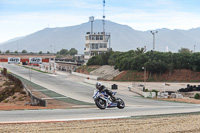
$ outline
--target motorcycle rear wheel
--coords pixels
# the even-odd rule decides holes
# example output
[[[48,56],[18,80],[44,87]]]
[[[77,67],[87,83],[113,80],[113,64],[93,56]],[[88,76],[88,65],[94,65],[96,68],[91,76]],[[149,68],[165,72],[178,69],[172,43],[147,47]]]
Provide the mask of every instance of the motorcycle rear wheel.
[[[105,109],[106,107],[106,101],[103,100],[99,98],[95,100],[95,103],[97,107],[101,109]]]

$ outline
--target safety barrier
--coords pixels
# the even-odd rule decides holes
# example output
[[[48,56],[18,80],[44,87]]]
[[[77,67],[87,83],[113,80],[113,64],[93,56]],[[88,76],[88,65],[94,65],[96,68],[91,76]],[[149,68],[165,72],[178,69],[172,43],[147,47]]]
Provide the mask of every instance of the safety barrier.
[[[36,106],[40,105],[41,106],[47,107],[47,101],[45,100],[43,100],[33,95],[26,85],[22,82],[23,85],[26,91],[31,98],[31,105]]]
[[[75,72],[72,72],[73,75],[79,76],[90,79],[97,80],[98,80],[99,77],[97,76],[84,74]]]

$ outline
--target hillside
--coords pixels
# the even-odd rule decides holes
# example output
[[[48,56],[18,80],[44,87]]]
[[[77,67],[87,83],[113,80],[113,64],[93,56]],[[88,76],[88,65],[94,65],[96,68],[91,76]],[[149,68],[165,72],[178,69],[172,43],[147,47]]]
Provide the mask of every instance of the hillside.
[[[1,44],[0,47],[1,51],[11,50],[11,52],[18,51],[26,50],[29,52],[37,52],[42,51],[46,53],[47,51],[52,52],[50,53],[59,51],[63,48],[67,49],[74,48],[78,50],[79,54],[83,53],[84,49],[85,37],[86,32],[90,31],[90,21],[82,24],[74,26],[67,27],[47,28],[44,29],[23,37],[16,38]],[[136,49],[138,47],[142,47],[146,46],[147,50],[152,50],[153,37],[150,31],[137,31],[126,25],[122,25],[111,21],[106,21],[106,32],[111,32],[111,46],[114,51],[127,51],[132,49]],[[182,47],[188,48],[192,50],[194,49],[194,45],[200,44],[200,39],[198,35],[200,34],[200,28],[193,29],[187,30],[171,30],[163,28],[164,29],[157,29],[158,33],[156,36],[156,41],[155,50],[160,51],[166,51],[166,47],[168,45],[169,51],[176,52]],[[94,32],[102,32],[102,20],[94,20]],[[196,47],[196,51],[200,51],[200,48]]]
[[[146,73],[146,77],[145,79],[147,82],[150,81],[156,81],[161,82],[159,81],[174,82],[200,82],[200,72],[194,72],[188,69],[183,69],[179,70],[175,70],[171,73],[167,72],[168,73],[158,74],[154,74],[150,76],[149,73]],[[123,72],[114,78],[113,80],[120,81],[144,81],[144,76],[144,72],[128,71],[123,71]]]

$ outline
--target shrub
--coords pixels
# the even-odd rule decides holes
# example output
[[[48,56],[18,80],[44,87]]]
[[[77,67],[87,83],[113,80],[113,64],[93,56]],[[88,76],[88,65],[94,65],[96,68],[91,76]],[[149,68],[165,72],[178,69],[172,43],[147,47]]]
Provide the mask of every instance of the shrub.
[[[157,96],[159,91],[155,90],[153,90],[151,91],[156,93],[156,97]]]
[[[8,100],[4,100],[4,103],[8,103]]]
[[[198,93],[196,93],[194,97],[196,99],[200,99],[200,94]]]

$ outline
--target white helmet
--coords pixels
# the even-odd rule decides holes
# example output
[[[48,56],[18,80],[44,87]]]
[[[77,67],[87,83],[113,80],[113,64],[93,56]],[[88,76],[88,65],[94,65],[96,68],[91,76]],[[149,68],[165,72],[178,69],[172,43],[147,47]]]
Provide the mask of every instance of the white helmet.
[[[102,86],[101,82],[97,82],[96,85],[97,90],[98,89]]]

